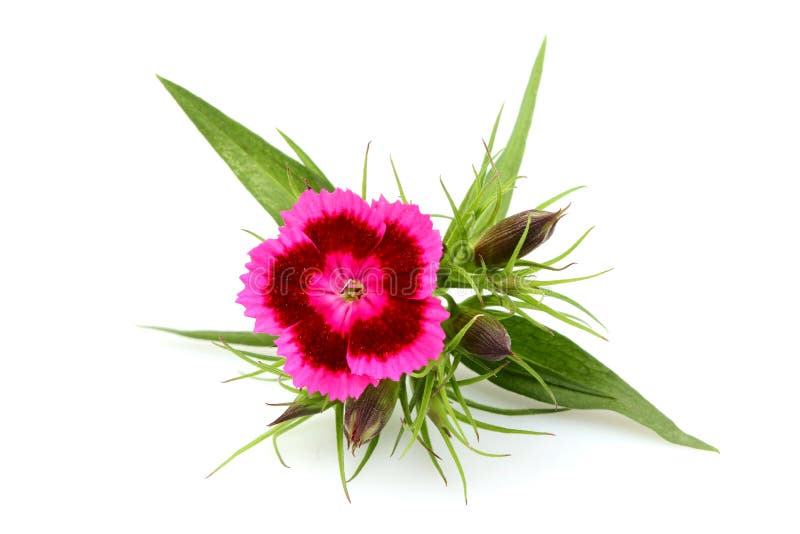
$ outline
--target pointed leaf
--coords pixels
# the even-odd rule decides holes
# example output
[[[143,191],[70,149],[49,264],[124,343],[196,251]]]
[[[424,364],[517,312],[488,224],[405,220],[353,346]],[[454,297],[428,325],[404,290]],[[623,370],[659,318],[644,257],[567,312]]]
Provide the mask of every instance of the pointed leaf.
[[[530,363],[549,369],[573,383],[581,385],[590,391],[595,389],[599,394],[586,392],[552,382],[548,373],[541,374],[550,385],[561,407],[584,409],[606,409],[615,411],[653,430],[666,440],[681,445],[712,451],[718,451],[712,446],[683,432],[667,417],[616,374],[569,339],[553,330],[551,335],[532,327],[523,318],[513,317],[503,322],[512,339],[512,349]],[[488,380],[507,390],[544,402],[549,402],[549,396],[534,378],[512,371],[510,366]],[[463,363],[478,373],[484,372],[486,366],[493,367],[492,362],[477,362],[464,359]]]
[[[189,338],[216,341],[221,341],[232,344],[251,346],[256,346],[275,347],[274,342],[277,336],[273,336],[266,334],[262,334],[244,331],[223,331],[201,330],[183,330],[154,326],[143,326],[143,328],[151,329],[174,334]]]
[[[278,129],[278,133],[282,136],[285,141],[295,153],[305,167],[323,178],[328,179],[325,175],[308,155],[303,151],[301,147],[282,131]]]
[[[456,217],[469,221],[470,234],[462,237],[455,236],[456,226],[451,223],[443,239],[447,246],[451,246],[459,239],[470,239],[478,237],[507,214],[515,183],[517,179],[534,111],[539,84],[542,74],[546,43],[546,38],[542,43],[535,61],[512,132],[507,145],[502,151],[495,163],[487,146],[483,164],[469,188],[459,207]]]
[[[533,67],[531,73],[514,127],[509,140],[502,154],[497,162],[497,169],[500,174],[500,183],[506,183],[514,180],[518,175],[525,149],[529,130],[531,125],[536,102],[539,85],[541,79],[546,46],[546,37],[542,43]],[[513,189],[503,193],[502,202],[498,219],[503,218],[507,214],[513,191]]]
[[[333,190],[333,186],[328,180],[285,154],[248,129],[184,88],[159,76],[160,81],[207,140],[228,165],[247,189],[280,226],[283,222],[280,211],[290,209],[297,199],[296,190],[302,191],[306,183],[317,192],[322,189]],[[290,185],[290,179],[297,182]]]

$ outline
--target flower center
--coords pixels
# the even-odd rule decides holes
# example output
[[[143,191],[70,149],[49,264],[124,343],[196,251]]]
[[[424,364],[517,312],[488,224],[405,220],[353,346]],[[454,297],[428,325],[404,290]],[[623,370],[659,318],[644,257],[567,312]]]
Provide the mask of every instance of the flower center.
[[[352,279],[348,279],[340,293],[343,299],[347,302],[353,302],[358,300],[365,294],[365,287],[363,283],[358,280]]]

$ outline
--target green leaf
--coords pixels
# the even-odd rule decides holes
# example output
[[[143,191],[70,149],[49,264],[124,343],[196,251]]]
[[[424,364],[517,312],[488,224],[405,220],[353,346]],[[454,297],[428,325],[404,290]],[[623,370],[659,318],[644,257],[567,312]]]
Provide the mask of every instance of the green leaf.
[[[467,483],[463,467],[448,434],[443,429],[439,428],[439,431],[446,446],[454,461],[461,480],[465,504],[467,504]]]
[[[282,423],[273,427],[236,451],[210,473],[205,478],[209,478],[236,458],[247,451],[273,435],[280,435],[304,422],[308,417]]]
[[[145,328],[156,330],[195,339],[217,341],[221,341],[232,344],[251,346],[256,346],[275,347],[274,342],[277,336],[241,331],[184,330],[175,329],[155,326],[141,326]]]
[[[514,434],[537,435],[543,435],[551,436],[554,434],[547,432],[541,432],[529,430],[509,428],[491,424],[476,420],[473,419],[474,423],[480,428],[499,433]],[[466,421],[467,419],[465,415],[459,412],[454,410],[456,418]]]
[[[446,487],[449,484],[440,463],[441,459],[434,451],[431,443],[429,430],[426,422],[423,422],[418,439],[420,443],[427,452],[428,456]]]
[[[605,325],[592,313],[578,302],[565,295],[545,288],[539,288],[535,293],[563,301],[571,305],[585,314],[605,329]]]
[[[492,163],[492,152],[496,136],[504,106],[501,107],[497,115],[491,131],[488,143],[485,147],[486,151],[482,162],[480,171],[476,174],[479,179],[478,187],[483,187],[482,178],[485,178],[487,169],[490,163]]]
[[[495,122],[490,139],[490,143],[486,146],[482,164],[459,207],[455,216],[468,224],[469,234],[463,231],[463,224],[456,225],[451,223],[442,241],[450,248],[460,239],[470,240],[478,237],[507,214],[509,206],[521,164],[534,111],[539,84],[542,74],[546,42],[546,38],[542,43],[532,70],[514,126],[507,145],[501,152],[496,162],[492,156],[495,135],[500,114]],[[461,231],[461,236],[455,235],[456,230]]]
[[[464,399],[465,404],[470,407],[486,412],[509,416],[516,416],[535,415],[556,413],[569,410],[566,408],[533,408],[513,409],[497,407],[476,402],[469,399]]]
[[[250,230],[242,228],[244,229],[241,230],[250,235],[261,242],[265,240],[263,237],[256,233]]]
[[[568,256],[578,247],[594,228],[595,227],[591,227],[581,235],[576,242],[571,245],[567,250],[555,257],[543,263],[543,265],[552,265],[560,261]]]
[[[327,180],[327,177],[308,155],[287,135],[278,128],[278,132],[289,146],[290,146],[305,167],[315,173],[319,176]]]
[[[718,452],[716,448],[682,431],[666,416],[611,370],[566,337],[552,330],[552,335],[532,327],[523,318],[513,317],[502,322],[511,336],[513,351],[531,364],[550,370],[569,382],[560,384],[551,378],[551,373],[542,372],[542,375],[551,387],[561,407],[584,409],[606,409],[615,411],[651,429],[668,441],[689,447]],[[531,377],[512,370],[513,364],[488,380],[505,389],[546,403],[550,398],[543,388]],[[463,363],[475,372],[482,373],[486,367],[494,367],[496,363],[464,359]],[[570,382],[581,387],[572,388]]]
[[[509,140],[497,162],[497,169],[500,174],[500,183],[513,181],[518,175],[522,160],[529,130],[531,125],[541,78],[546,47],[546,37],[542,43],[530,75],[517,118]],[[513,189],[503,193],[502,202],[498,219],[505,217],[511,200]]]
[[[408,202],[404,193],[403,187],[394,163],[393,159],[390,154],[390,162],[391,166],[398,190],[401,201],[405,204],[409,203]]]
[[[371,141],[367,143],[365,152],[363,170],[362,175],[362,179],[361,196],[363,200],[367,201],[367,186],[368,168],[368,164],[369,150],[371,145]]]
[[[418,436],[427,414],[432,393],[433,381],[433,373],[429,373],[425,378],[424,387],[419,405],[417,409],[417,419],[414,421],[411,429],[412,435],[408,445],[401,455],[401,458],[405,456],[411,448]],[[412,406],[414,403],[413,398],[412,400]]]
[[[351,502],[347,486],[347,478],[345,473],[344,458],[344,408],[343,403],[337,401],[335,408],[335,426],[338,466],[341,484],[348,502]]]
[[[534,208],[536,210],[543,210],[555,202],[568,195],[575,191],[585,188],[587,186],[576,186],[565,191],[545,201]]]
[[[379,441],[380,435],[379,433],[370,441],[367,448],[363,458],[357,467],[355,471],[346,481],[346,483],[349,483],[355,479],[365,466],[371,457]]]
[[[228,165],[246,188],[280,226],[284,224],[280,212],[291,208],[297,199],[296,190],[304,190],[306,183],[317,192],[322,189],[333,190],[333,185],[324,177],[288,156],[248,129],[184,88],[159,76],[160,81],[211,145]],[[297,146],[290,142],[290,146]]]

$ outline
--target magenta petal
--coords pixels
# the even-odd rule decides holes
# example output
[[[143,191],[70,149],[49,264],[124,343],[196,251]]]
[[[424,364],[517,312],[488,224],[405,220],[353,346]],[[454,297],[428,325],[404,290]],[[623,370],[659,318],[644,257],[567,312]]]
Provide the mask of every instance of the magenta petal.
[[[389,203],[382,195],[379,200],[371,202],[373,209],[382,216],[385,223],[395,223],[409,234],[422,251],[422,262],[427,263],[438,263],[442,254],[442,243],[439,231],[434,229],[430,216],[421,213],[418,206],[413,204],[405,204],[399,201]]]
[[[398,202],[390,203],[382,197],[372,203],[373,208],[383,217],[386,227],[383,239],[374,252],[375,257],[385,266],[387,273],[391,273],[391,277],[387,277],[386,288],[392,295],[407,298],[424,298],[430,295],[436,287],[436,277],[442,252],[442,242],[439,232],[434,229],[430,217],[421,213],[416,205]]]
[[[338,251],[346,251],[358,257],[365,257],[379,242],[383,235],[385,228],[381,214],[374,210],[360,197],[351,191],[338,189],[332,192],[324,191],[317,193],[308,190],[302,194],[292,209],[281,213],[287,225],[303,231],[324,255]]]
[[[254,331],[277,335],[312,311],[305,288],[311,276],[322,269],[322,259],[317,249],[306,235],[294,228],[283,227],[277,239],[266,240],[250,251],[251,260],[246,266],[248,272],[240,277],[245,287],[238,295],[237,302],[245,306],[245,315],[257,319]]]
[[[284,371],[292,377],[294,385],[299,388],[306,387],[309,393],[317,392],[336,400],[345,400],[349,397],[358,397],[369,384],[377,385],[377,379],[352,373],[346,362],[346,338],[328,328],[319,316],[312,316],[309,320],[299,323],[286,331],[276,340],[277,353],[285,358]]]
[[[366,375],[379,379],[387,378],[398,380],[402,374],[417,370],[438,357],[443,348],[445,336],[441,324],[449,315],[437,297],[429,297],[423,300],[392,298],[384,309],[385,313],[365,321],[356,322],[351,329],[347,357],[347,362],[351,371],[357,374]]]

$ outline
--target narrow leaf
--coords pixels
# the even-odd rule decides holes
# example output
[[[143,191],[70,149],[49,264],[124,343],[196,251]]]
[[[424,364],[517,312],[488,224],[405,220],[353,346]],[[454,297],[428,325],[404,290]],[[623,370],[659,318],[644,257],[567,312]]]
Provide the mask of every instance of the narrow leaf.
[[[371,141],[367,143],[364,157],[364,161],[363,168],[362,177],[361,196],[363,200],[367,201],[367,188],[368,166],[368,160]]]
[[[500,184],[511,182],[518,176],[523,157],[536,103],[537,95],[542,73],[546,47],[546,37],[542,43],[536,58],[510,138],[497,162],[497,170],[500,174]],[[497,219],[502,219],[507,214],[513,191],[509,190],[503,193],[502,202]]]
[[[576,186],[556,195],[535,207],[534,210],[543,210],[555,202],[568,195],[575,191],[579,190],[587,186]]]
[[[258,240],[262,242],[265,240],[263,237],[256,233],[250,230],[246,229],[242,229],[244,232],[252,236]]]
[[[529,363],[541,365],[588,389],[603,393],[598,395],[559,385],[552,381],[549,374],[542,372],[543,376],[555,393],[561,407],[582,409],[606,409],[615,411],[651,429],[668,441],[681,445],[716,452],[716,448],[684,432],[672,421],[611,370],[573,342],[556,331],[549,335],[529,326],[524,319],[513,317],[503,322],[512,339],[512,346],[515,352],[524,356]],[[510,367],[488,379],[504,389],[547,403],[549,397],[542,387],[531,377],[511,371]],[[466,357],[462,363],[477,372],[483,372],[482,368]]]
[[[381,434],[377,434],[369,443],[363,458],[350,478],[345,481],[348,483],[354,480],[360,473],[371,457],[379,441],[380,435]]]
[[[494,432],[500,433],[513,434],[538,435],[547,435],[551,437],[552,433],[510,428],[500,426],[487,423],[473,419],[474,423],[480,428]],[[466,416],[458,411],[454,411],[457,418],[463,421],[467,420]]]
[[[590,227],[579,239],[564,252],[560,254],[554,258],[543,263],[543,265],[552,265],[560,261],[565,258],[574,251],[589,234],[595,227]]]
[[[390,163],[396,183],[401,201],[405,204],[408,203],[406,196],[405,196],[401,181],[397,172],[395,164],[391,156],[390,157]]]
[[[284,425],[280,425],[273,427],[236,451],[210,473],[205,477],[208,478],[213,475],[228,464],[237,457],[263,441],[268,438],[284,429],[286,424],[287,425],[292,423],[285,423]]]
[[[440,463],[440,458],[433,450],[430,438],[429,430],[426,422],[424,422],[421,428],[420,435],[418,438],[423,447],[426,451],[433,465],[446,486],[449,484]]]
[[[217,341],[221,340],[227,343],[250,346],[257,346],[274,347],[276,336],[272,336],[267,334],[261,334],[243,331],[224,331],[202,330],[182,330],[170,328],[144,325],[143,328],[151,329],[174,334],[195,339]]]
[[[449,436],[439,427],[439,431],[446,446],[454,461],[461,480],[465,504],[467,504],[467,483],[464,471],[462,465]]]
[[[412,430],[411,428],[412,435],[408,445],[401,455],[401,458],[405,456],[411,448],[413,444],[416,440],[419,434],[421,427],[425,422],[432,392],[433,380],[433,374],[429,373],[425,378],[424,387],[421,394],[420,403],[417,409],[417,417],[413,423]],[[412,405],[414,405],[414,399],[412,398]]]
[[[327,178],[321,170],[307,154],[287,135],[278,128],[278,133],[282,136],[285,141],[295,153],[305,167],[319,176],[327,180]]]
[[[469,399],[464,399],[466,405],[467,405],[478,410],[501,415],[512,416],[535,415],[555,413],[569,410],[566,408],[534,408],[512,409],[502,408],[476,402]]]
[[[338,466],[341,484],[348,502],[351,502],[347,486],[347,478],[345,473],[344,456],[344,410],[343,403],[337,402],[335,408],[335,430]]]
[[[492,152],[496,136],[504,106],[501,107],[497,115],[491,131],[488,143],[486,145],[486,151],[481,165],[481,169],[477,174],[480,182],[479,187],[483,186],[482,179],[485,177],[486,171],[492,159]]]
[[[280,212],[291,208],[297,199],[293,193],[289,181],[289,176],[307,182],[310,187],[316,191],[323,189],[334,190],[333,185],[325,178],[285,154],[242,125],[230,118],[214,107],[182,87],[159,76],[160,81],[211,145],[228,165],[246,188],[280,226],[284,224]]]

